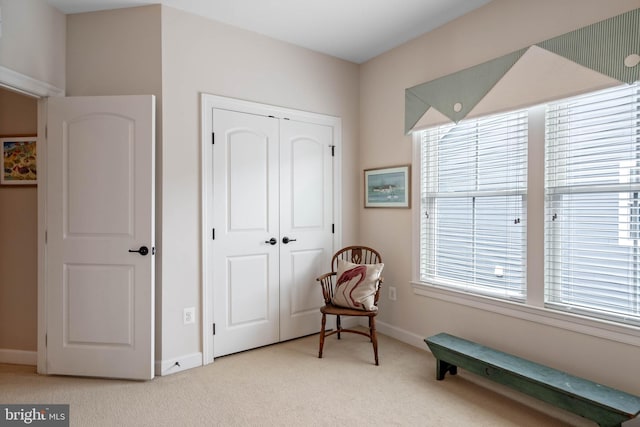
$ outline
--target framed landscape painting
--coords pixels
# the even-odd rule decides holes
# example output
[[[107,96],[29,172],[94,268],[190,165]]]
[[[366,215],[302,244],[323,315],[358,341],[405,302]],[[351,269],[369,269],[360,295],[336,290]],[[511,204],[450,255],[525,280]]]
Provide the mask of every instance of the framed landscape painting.
[[[410,208],[410,165],[373,169],[364,170],[365,196],[365,208]]]
[[[6,137],[0,139],[0,157],[2,160],[2,173],[0,176],[0,184],[5,185],[35,185],[37,182],[37,137]]]

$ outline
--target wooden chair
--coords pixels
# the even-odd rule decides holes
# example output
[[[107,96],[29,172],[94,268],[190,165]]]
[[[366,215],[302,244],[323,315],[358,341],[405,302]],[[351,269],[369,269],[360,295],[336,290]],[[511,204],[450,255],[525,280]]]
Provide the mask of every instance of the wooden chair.
[[[332,304],[332,300],[334,293],[337,276],[338,260],[341,259],[356,264],[373,264],[382,263],[382,259],[380,255],[376,250],[363,246],[350,246],[342,249],[334,254],[331,263],[331,272],[324,274],[316,279],[321,283],[325,305],[321,307],[322,319],[320,335],[319,352],[319,358],[322,358],[325,338],[337,333],[339,340],[342,332],[348,332],[363,335],[369,338],[373,345],[375,360],[375,364],[379,366],[375,320],[378,311],[366,311],[355,309],[336,306]],[[347,316],[368,317],[369,330],[368,333],[359,330],[347,329],[342,328],[341,323],[341,316]],[[336,315],[336,330],[330,331],[326,331],[326,315]],[[383,280],[382,276],[378,281],[374,302],[376,308]]]

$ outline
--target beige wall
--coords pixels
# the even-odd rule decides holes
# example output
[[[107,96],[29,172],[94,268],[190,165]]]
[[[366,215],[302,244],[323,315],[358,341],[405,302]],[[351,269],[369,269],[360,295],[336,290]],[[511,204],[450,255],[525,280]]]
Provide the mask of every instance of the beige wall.
[[[173,9],[163,7],[162,20],[163,46],[163,159],[163,223],[162,360],[202,351],[200,325],[182,325],[182,308],[194,306],[200,311],[201,304],[200,249],[201,245],[200,164],[200,93],[207,93],[341,117],[343,133],[343,243],[357,242],[357,224],[360,171],[357,166],[358,119],[359,103],[358,66],[353,64]]]
[[[0,350],[36,351],[37,335],[37,188],[33,186],[0,186]],[[0,89],[0,137],[13,136],[28,136],[35,135],[37,131],[37,103],[36,99]]]
[[[390,165],[412,163],[412,139],[404,135],[404,89],[489,60],[524,47],[639,7],[639,0],[539,0],[535,1],[513,0],[494,0],[489,4],[438,29],[369,61],[361,67],[360,169]],[[637,347],[492,313],[486,311],[415,295],[410,285],[412,264],[412,214],[419,202],[415,200],[413,210],[362,209],[360,213],[360,233],[364,242],[381,250],[385,261],[385,286],[397,285],[397,301],[391,302],[383,295],[380,316],[382,328],[402,336],[425,337],[445,331],[497,346],[502,349],[638,394],[640,390],[640,367],[637,362],[640,352]]]
[[[65,89],[65,48],[66,20],[65,15],[48,5],[45,1],[33,0],[0,0],[0,7],[2,15],[2,37],[0,37],[0,66],[7,68],[40,81],[48,83],[59,89]]]
[[[149,6],[108,11],[67,15],[66,66],[67,96],[108,95],[149,94],[160,96],[162,84],[161,55],[160,6]]]

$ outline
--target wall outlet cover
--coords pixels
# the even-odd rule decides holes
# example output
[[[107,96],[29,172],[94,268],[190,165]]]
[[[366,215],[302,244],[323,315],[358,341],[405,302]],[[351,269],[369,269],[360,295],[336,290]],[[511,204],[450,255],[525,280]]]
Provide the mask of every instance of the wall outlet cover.
[[[185,325],[195,323],[195,309],[194,307],[184,308],[183,319],[183,321]]]
[[[396,301],[397,296],[396,293],[396,288],[392,286],[392,287],[387,288],[389,289],[389,295],[388,293],[389,300],[394,301]]]

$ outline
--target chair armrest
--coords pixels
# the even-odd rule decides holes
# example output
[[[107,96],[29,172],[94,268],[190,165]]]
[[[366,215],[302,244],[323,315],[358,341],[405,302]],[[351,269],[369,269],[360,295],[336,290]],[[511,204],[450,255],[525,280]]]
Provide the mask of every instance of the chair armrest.
[[[316,280],[320,282],[324,280],[329,277],[334,276],[338,273],[335,272],[328,272],[330,273],[326,273],[316,278]]]
[[[334,278],[337,273],[335,272],[329,272],[331,273],[326,273],[315,279],[321,284],[323,296],[325,304],[329,304],[333,296],[333,286]]]

